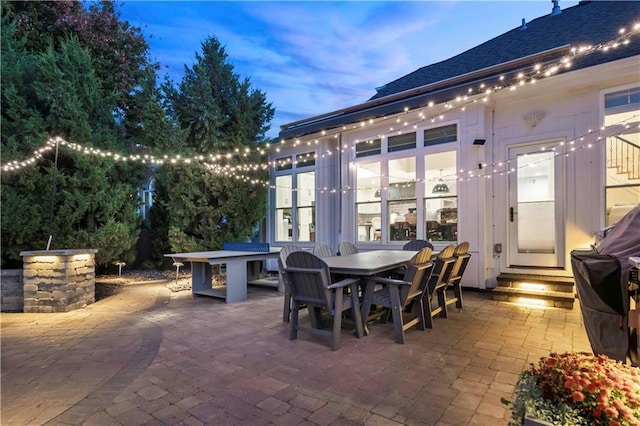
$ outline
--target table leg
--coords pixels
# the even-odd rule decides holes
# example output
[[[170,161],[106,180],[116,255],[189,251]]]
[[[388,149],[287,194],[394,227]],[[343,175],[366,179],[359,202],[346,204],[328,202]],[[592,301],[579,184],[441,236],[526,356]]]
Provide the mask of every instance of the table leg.
[[[226,279],[227,283],[226,288],[226,303],[230,303],[247,299],[247,264],[246,260],[231,260],[231,259],[226,262]]]
[[[363,278],[362,281],[364,284],[364,291],[362,303],[361,308],[361,315],[363,326],[364,335],[368,336],[369,332],[368,327],[368,321],[369,311],[371,307],[372,299],[373,294],[375,286],[375,282]]]
[[[192,280],[192,293],[195,294],[200,291],[206,291],[212,289],[211,270],[211,266],[207,263],[195,262],[191,262]]]

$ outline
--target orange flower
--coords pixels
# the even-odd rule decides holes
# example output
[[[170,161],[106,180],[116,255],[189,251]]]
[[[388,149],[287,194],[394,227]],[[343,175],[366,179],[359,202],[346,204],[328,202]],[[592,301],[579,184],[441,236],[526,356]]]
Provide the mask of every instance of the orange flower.
[[[571,393],[573,401],[577,402],[581,402],[584,401],[585,397],[583,393],[579,391],[575,391]]]

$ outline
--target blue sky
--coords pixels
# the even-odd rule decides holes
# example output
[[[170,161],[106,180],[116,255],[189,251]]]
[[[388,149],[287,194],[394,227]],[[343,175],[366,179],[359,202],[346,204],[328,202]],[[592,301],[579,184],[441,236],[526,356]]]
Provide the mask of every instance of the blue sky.
[[[277,137],[280,125],[364,102],[375,94],[375,87],[381,86],[423,66],[444,60],[521,25],[523,17],[527,22],[551,12],[552,4],[549,0],[523,1],[461,1],[356,1],[334,2],[285,1],[279,2],[257,1],[126,1],[118,6],[121,18],[142,29],[151,47],[151,57],[161,64],[161,78],[166,74],[175,82],[181,81],[185,64],[190,66],[206,37],[215,36],[225,47],[229,60],[241,78],[248,77],[253,88],[263,91],[276,110],[268,136]],[[577,1],[562,0],[559,6],[566,8],[576,5]]]

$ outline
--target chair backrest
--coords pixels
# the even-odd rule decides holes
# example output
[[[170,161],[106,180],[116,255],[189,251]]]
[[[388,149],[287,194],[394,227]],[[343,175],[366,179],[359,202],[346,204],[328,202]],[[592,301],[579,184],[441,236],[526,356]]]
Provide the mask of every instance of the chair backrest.
[[[409,265],[420,265],[427,264],[428,267],[424,274],[420,288],[423,292],[426,289],[433,269],[434,264],[431,260],[432,254],[432,249],[427,247],[421,250],[412,257],[409,262]]]
[[[419,239],[415,239],[417,240],[412,240],[408,242],[403,246],[403,250],[407,251],[411,251],[420,250],[424,248],[430,248],[433,250],[434,246],[428,241]]]
[[[328,265],[319,257],[311,253],[304,251],[297,251],[290,254],[287,258],[285,270],[289,280],[292,300],[310,305],[323,306],[327,306],[332,312],[331,299],[331,290],[328,288],[331,283],[329,269]]]
[[[316,243],[313,249],[313,254],[321,258],[331,257],[335,256],[335,254],[329,245],[328,245],[324,243]]]
[[[411,282],[411,286],[403,285],[400,288],[400,302],[401,306],[405,306],[411,302],[414,299],[422,294],[425,288],[425,275],[430,272],[433,265],[432,261],[426,263],[409,265],[403,279],[406,282]]]
[[[304,250],[300,247],[295,245],[285,245],[287,246],[283,246],[279,254],[280,260],[281,263],[283,267],[286,267],[286,260],[289,255],[290,254],[296,251],[299,251]]]
[[[352,243],[344,241],[339,243],[339,245],[338,249],[339,255],[345,255],[354,254],[359,252],[358,248]]]
[[[453,280],[457,280],[461,279],[464,272],[469,261],[471,256],[468,252],[469,248],[469,242],[462,242],[456,247],[455,247],[453,256],[455,257],[455,261],[451,269],[449,281]]]
[[[454,253],[455,249],[454,245],[449,245],[442,250],[435,259],[434,266],[428,284],[428,291],[431,295],[438,288],[446,284],[449,279],[452,267],[455,261]]]
[[[432,249],[428,247],[426,247],[422,249],[417,253],[409,260],[409,264],[421,264],[429,262],[431,259],[432,253]]]

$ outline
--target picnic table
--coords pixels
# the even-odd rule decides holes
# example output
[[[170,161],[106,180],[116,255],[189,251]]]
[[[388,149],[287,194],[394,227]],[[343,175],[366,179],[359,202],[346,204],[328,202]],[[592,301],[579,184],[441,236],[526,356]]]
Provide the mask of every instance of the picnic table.
[[[248,269],[251,262],[260,261],[270,258],[278,258],[281,247],[270,248],[261,244],[252,245],[248,244],[243,246],[227,246],[235,249],[227,249],[212,251],[164,254],[164,256],[172,258],[174,262],[179,261],[191,262],[192,282],[192,295],[215,297],[225,299],[226,304],[247,299]],[[226,285],[213,287],[212,282],[212,266],[226,264]]]

